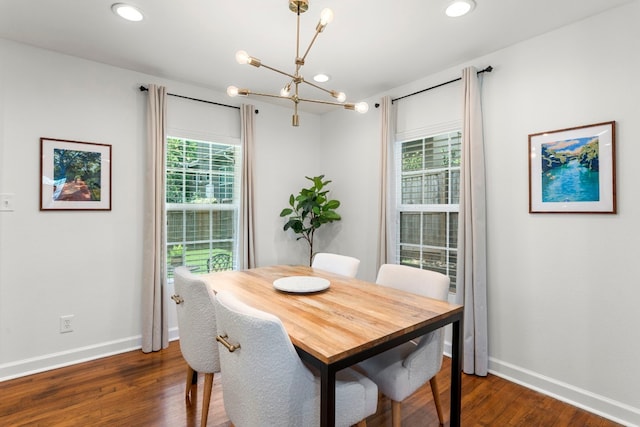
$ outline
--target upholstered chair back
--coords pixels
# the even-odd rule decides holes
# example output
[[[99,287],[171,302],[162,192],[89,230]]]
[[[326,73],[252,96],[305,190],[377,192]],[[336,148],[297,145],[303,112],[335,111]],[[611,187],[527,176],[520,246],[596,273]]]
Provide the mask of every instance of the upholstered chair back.
[[[271,426],[285,427],[316,426],[320,424],[320,380],[303,364],[279,318],[271,314],[255,309],[238,300],[231,292],[219,292],[216,296],[216,308],[220,346],[224,403],[226,412],[235,427]],[[350,370],[342,370],[336,376],[336,425],[346,427],[357,423],[376,411],[378,393],[375,384],[360,374]]]
[[[351,277],[355,277],[358,271],[360,260],[356,258],[348,256],[330,253],[316,253],[313,259],[312,267],[315,268],[346,276]]]
[[[177,318],[179,330],[180,344],[180,349],[185,360],[194,371],[202,373],[220,372],[219,352],[216,340],[217,331],[213,291],[209,290],[206,284],[184,266],[179,266],[174,271],[174,285],[176,297],[182,300],[176,303]]]

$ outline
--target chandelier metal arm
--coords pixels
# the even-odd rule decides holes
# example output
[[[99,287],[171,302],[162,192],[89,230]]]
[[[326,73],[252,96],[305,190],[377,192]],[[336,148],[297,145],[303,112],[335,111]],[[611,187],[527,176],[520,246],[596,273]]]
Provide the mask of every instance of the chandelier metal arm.
[[[300,71],[301,66],[305,63],[304,62],[299,61],[300,57],[299,53],[300,51],[300,9],[298,8],[297,16],[296,37],[296,53],[295,64],[296,66],[295,71],[295,75],[298,76]]]
[[[354,109],[348,107],[354,107],[355,104],[349,104],[349,103],[320,100],[311,99],[303,98],[298,98],[299,101],[309,102],[314,103],[332,105],[345,107],[343,108],[348,109]]]
[[[293,101],[293,97],[289,96],[285,96],[272,94],[255,92],[248,90],[248,91],[247,95],[251,95],[267,97],[276,98],[282,99],[291,100]]]
[[[302,78],[302,82],[314,87],[329,94],[333,96],[334,91],[326,89],[320,86],[306,80],[307,79]]]
[[[289,100],[294,103],[294,123],[297,123],[298,107],[298,102],[308,102],[312,103],[329,105],[340,106],[348,110],[357,110],[357,105],[352,103],[337,102],[305,98],[301,98],[296,95],[294,96],[286,96],[263,93],[250,91],[249,89],[240,89],[242,95],[247,96],[251,95],[274,98]]]
[[[268,69],[286,76],[292,79],[292,80],[296,80],[297,78],[296,76],[280,70],[276,68],[266,65],[263,63],[262,62],[261,66]]]
[[[302,63],[303,65],[309,52],[312,47],[318,36],[321,31],[317,30],[316,30],[315,34],[305,52],[305,53],[302,58],[300,58],[301,65]]]

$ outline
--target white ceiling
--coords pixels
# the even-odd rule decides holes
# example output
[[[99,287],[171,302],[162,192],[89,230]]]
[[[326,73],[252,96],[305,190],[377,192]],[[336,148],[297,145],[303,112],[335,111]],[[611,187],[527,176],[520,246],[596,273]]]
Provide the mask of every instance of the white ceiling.
[[[266,69],[236,64],[235,51],[243,49],[266,64],[294,74],[296,15],[288,10],[288,0],[135,0],[131,2],[143,11],[146,19],[138,23],[124,21],[111,13],[112,0],[0,0],[0,37],[136,71],[223,91],[231,84],[261,92],[275,93],[287,82],[285,77]],[[335,17],[316,41],[301,72],[308,79],[317,72],[326,72],[334,78],[323,87],[346,92],[349,102],[355,102],[527,39],[635,0],[476,0],[477,6],[471,15],[455,19],[444,16],[444,8],[449,0],[310,0],[310,8],[301,18],[301,51],[305,49],[313,35],[321,10],[326,7],[333,9]],[[325,94],[309,87],[301,88],[301,97],[325,99]]]

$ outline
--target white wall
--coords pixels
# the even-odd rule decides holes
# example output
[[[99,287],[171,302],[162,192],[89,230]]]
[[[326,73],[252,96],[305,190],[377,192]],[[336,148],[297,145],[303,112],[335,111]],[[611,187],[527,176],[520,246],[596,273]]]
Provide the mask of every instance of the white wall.
[[[454,78],[465,65],[496,67],[484,82],[488,212],[488,283],[491,371],[599,412],[627,425],[640,424],[640,377],[637,303],[640,299],[638,249],[640,194],[635,188],[634,159],[640,157],[640,128],[638,104],[640,85],[631,75],[640,64],[638,53],[640,1],[389,91],[392,98]],[[177,93],[229,103],[223,94],[0,40],[0,188],[0,193],[15,193],[16,211],[0,213],[0,379],[140,345],[139,292],[142,221],[141,207],[145,96],[137,91],[139,84],[160,83]],[[290,195],[308,182],[302,177],[324,173],[333,181],[331,194],[342,202],[342,221],[318,232],[318,248],[361,257],[360,278],[375,278],[379,171],[379,111],[372,107],[379,97],[369,99],[372,109],[364,117],[340,110],[323,116],[302,115],[300,128],[290,127],[291,110],[253,102],[260,111],[256,118],[257,264],[306,263],[306,247],[281,231],[282,219],[277,216]],[[618,215],[581,215],[531,214],[527,213],[527,134],[599,122],[617,120],[617,169]],[[43,136],[113,144],[113,210],[109,212],[38,212],[39,138]],[[76,314],[76,331],[63,335],[58,332],[58,317],[64,314]]]
[[[92,351],[84,347],[99,346],[104,352],[134,346],[140,330],[139,295],[141,236],[141,182],[143,178],[141,141],[144,135],[144,97],[136,89],[136,85],[148,80],[129,72],[7,42],[0,42],[0,55],[3,71],[1,101],[3,105],[0,168],[0,192],[15,194],[15,212],[0,212],[0,377],[37,368],[41,358],[47,358],[46,364],[64,363],[65,352],[73,351],[82,358]],[[40,137],[45,137],[111,144],[113,149],[112,212],[39,212]],[[59,334],[59,315],[75,314],[75,332]]]
[[[639,68],[640,1],[617,9],[420,80],[387,93],[395,98],[457,77],[464,66],[473,65],[480,69],[491,64],[496,70],[484,76],[483,100],[486,150],[488,214],[488,290],[490,371],[594,411],[627,425],[640,425],[640,366],[637,362],[640,351],[638,305],[640,301],[640,249],[636,241],[640,233],[640,193],[636,189],[635,160],[640,156],[639,83],[632,73]],[[618,215],[589,214],[528,214],[528,134],[601,122],[616,120]],[[378,199],[375,192],[378,180],[379,144],[378,130],[346,118],[324,144],[367,157],[367,162],[353,162],[351,156],[327,156],[333,174],[352,177],[363,186],[349,186],[339,189],[344,218],[362,218],[377,211]],[[363,258],[360,277],[375,278],[375,254],[369,249],[375,244],[376,230],[369,219],[342,224],[339,249]],[[334,124],[335,115],[325,115],[325,129]],[[435,89],[415,98],[438,96]],[[423,127],[435,116],[425,116]],[[419,120],[408,127],[420,128]],[[426,101],[419,109],[429,111]],[[370,105],[380,100],[371,98]]]
[[[340,109],[323,117],[326,124],[323,129],[322,153],[323,172],[332,182],[329,188],[331,197],[340,201],[341,205],[338,211],[342,217],[341,221],[325,226],[317,231],[316,237],[320,251],[332,252],[356,257],[361,260],[358,277],[369,280],[375,280],[378,232],[378,209],[380,180],[379,175],[380,163],[379,134],[380,112],[371,105],[369,112],[365,116],[355,112]]]
[[[0,380],[57,365],[140,347],[140,294],[142,239],[142,207],[146,96],[136,88],[149,83],[164,84],[170,92],[230,104],[226,95],[183,84],[0,40],[0,193],[14,193],[15,211],[0,213]],[[259,264],[303,262],[298,244],[282,231],[283,220],[277,216],[287,202],[289,194],[306,184],[303,176],[318,172],[319,117],[301,114],[302,127],[291,128],[291,109],[256,103],[256,193],[257,227],[261,232],[257,244]],[[108,212],[39,212],[39,137],[45,137],[111,144],[113,157],[112,210]],[[239,119],[231,120],[209,126],[219,107],[170,98],[171,125],[192,131],[202,123],[202,135],[238,136]],[[59,316],[74,314],[74,333],[59,334]],[[171,309],[170,327],[175,334],[175,318]]]
[[[256,208],[256,257],[258,266],[277,264],[308,264],[308,247],[304,241],[296,241],[292,232],[283,233],[284,218],[279,217],[280,211],[288,206],[290,193],[297,194],[302,187],[308,187],[313,184],[304,177],[322,174],[319,156],[321,145],[320,117],[310,114],[300,114],[300,127],[291,126],[291,109],[281,109],[260,107],[260,112],[255,119],[255,126],[257,130],[255,152],[255,194],[260,198]]]
[[[497,70],[485,79],[485,92],[488,187],[489,272],[490,350],[493,370],[522,380],[636,424],[640,424],[640,367],[637,362],[640,351],[639,333],[633,331],[638,323],[637,306],[640,296],[638,259],[640,251],[633,237],[639,235],[640,194],[635,188],[635,158],[640,155],[640,133],[638,101],[640,86],[633,72],[640,64],[638,52],[640,1],[614,10],[483,59]],[[616,120],[618,215],[582,215],[528,214],[526,135],[533,133],[600,122]]]

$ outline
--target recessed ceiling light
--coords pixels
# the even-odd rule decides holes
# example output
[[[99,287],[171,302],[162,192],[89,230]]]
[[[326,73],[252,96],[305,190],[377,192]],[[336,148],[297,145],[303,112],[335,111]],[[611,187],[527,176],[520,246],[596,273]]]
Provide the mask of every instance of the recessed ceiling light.
[[[446,9],[445,13],[450,17],[459,17],[465,15],[471,11],[475,8],[475,0],[455,0],[450,2]]]
[[[111,8],[114,13],[126,20],[135,22],[143,20],[143,15],[141,11],[137,8],[131,5],[123,3],[114,3]]]
[[[322,83],[326,82],[330,80],[330,76],[326,74],[322,73],[318,73],[320,74],[316,74],[313,78],[313,80],[317,82]]]

